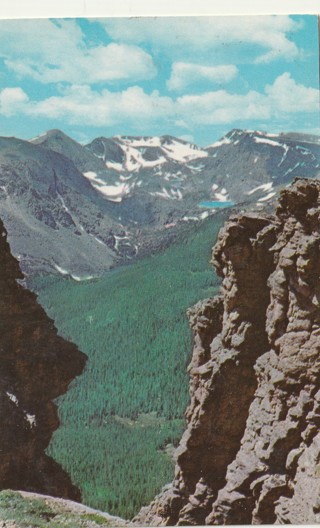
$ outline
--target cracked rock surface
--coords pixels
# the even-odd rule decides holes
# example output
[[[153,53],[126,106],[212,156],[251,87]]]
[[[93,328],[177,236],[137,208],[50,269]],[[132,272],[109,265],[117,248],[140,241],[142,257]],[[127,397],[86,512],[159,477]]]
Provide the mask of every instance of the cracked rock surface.
[[[84,368],[86,356],[78,350],[76,346],[59,336],[53,322],[38,303],[35,294],[27,290],[18,280],[24,280],[17,261],[11,254],[6,232],[0,220],[0,405],[0,489],[20,489],[73,499],[80,500],[80,491],[73,485],[69,476],[53,459],[46,455],[45,451],[53,433],[59,425],[57,410],[53,400],[67,391],[68,385]]]
[[[320,523],[320,235],[320,181],[297,179],[291,187],[282,191],[275,216],[243,214],[230,218],[221,231],[213,251],[213,262],[223,281],[219,297],[201,302],[188,312],[194,336],[194,348],[190,367],[190,402],[186,412],[187,426],[177,451],[177,461],[174,481],[147,507],[142,509],[134,521],[138,524],[162,525],[271,524]]]

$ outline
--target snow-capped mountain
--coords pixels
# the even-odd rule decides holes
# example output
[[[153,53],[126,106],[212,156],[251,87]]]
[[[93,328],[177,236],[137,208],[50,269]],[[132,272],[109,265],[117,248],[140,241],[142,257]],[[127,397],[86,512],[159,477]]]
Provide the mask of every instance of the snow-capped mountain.
[[[98,138],[86,147],[105,163],[105,167],[110,171],[106,178],[98,172],[90,171],[85,174],[95,188],[104,194],[108,199],[119,202],[124,198],[143,190],[148,190],[152,196],[169,200],[182,200],[190,193],[202,193],[204,199],[240,202],[254,189],[263,192],[264,186],[272,181],[272,187],[289,182],[295,176],[314,176],[319,170],[319,162],[320,142],[318,137],[299,134],[271,134],[255,131],[233,130],[205,149],[170,136],[156,137],[130,137]]]
[[[110,138],[99,137],[84,147],[58,130],[51,130],[27,142],[13,138],[0,138],[0,215],[6,224],[13,251],[18,255],[25,270],[56,270],[74,277],[94,275],[124,259],[131,259],[162,247],[190,225],[212,215],[220,207],[237,205],[242,208],[261,208],[271,205],[279,190],[296,177],[318,177],[320,173],[320,137],[298,134],[272,134],[256,131],[233,130],[205,149],[172,136],[150,137],[117,136]]]
[[[208,152],[194,144],[185,141],[171,136],[151,137],[118,136],[111,138],[97,138],[86,147],[99,158],[103,160],[108,168],[120,171],[138,172],[141,169],[148,169],[158,167],[168,162],[183,163],[196,159],[208,156]]]

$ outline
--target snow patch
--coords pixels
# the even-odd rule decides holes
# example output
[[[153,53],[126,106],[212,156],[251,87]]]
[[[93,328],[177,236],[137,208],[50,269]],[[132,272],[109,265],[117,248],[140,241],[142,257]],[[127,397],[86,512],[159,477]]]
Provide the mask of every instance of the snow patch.
[[[128,236],[120,236],[114,235],[115,243],[115,249],[118,250],[119,248],[119,242],[125,240],[129,240]],[[128,243],[127,245],[129,245]]]
[[[9,392],[6,392],[6,394],[11,401],[17,406],[19,405],[19,402],[16,396],[13,394]]]
[[[267,201],[272,198],[272,197],[276,195],[276,192],[272,192],[263,197],[258,200],[258,202],[262,202]]]
[[[286,157],[289,150],[289,147],[285,144],[282,145],[285,150],[281,159],[278,165],[278,167],[281,166],[281,165],[284,161]]]
[[[124,196],[130,192],[130,185],[123,183],[118,183],[118,181],[116,185],[107,185],[104,181],[97,177],[97,173],[90,171],[83,174],[90,182],[92,186],[102,194],[110,201],[117,202],[121,202]]]
[[[205,167],[206,166],[202,163],[196,166],[188,164],[187,166],[190,170],[198,172],[201,172]],[[214,155],[213,157],[215,157]]]
[[[108,200],[115,202],[121,202],[123,198],[123,196],[127,195],[130,191],[130,187],[129,186],[125,184],[119,185],[97,185],[93,184],[93,186],[105,196],[106,196]]]
[[[126,159],[124,163],[124,167],[126,170],[135,172],[142,168],[152,168],[162,164],[167,161],[165,157],[161,155],[158,159],[151,161],[145,160],[141,152],[135,148],[133,148],[131,144],[130,146],[125,146],[124,154],[125,152]]]
[[[292,172],[301,165],[300,164],[299,162],[295,164],[294,167],[290,168],[285,172],[283,176],[285,176]]]
[[[95,181],[102,181],[97,178],[97,174],[95,172],[91,171],[88,171],[82,174],[87,178],[87,179]]]
[[[225,137],[222,138],[222,139],[215,142],[207,147],[208,148],[215,148],[219,147],[223,145],[228,145],[232,143],[232,142],[229,138]]]
[[[259,186],[258,186],[251,190],[246,193],[247,195],[251,195],[257,191],[260,190],[267,192],[265,191],[270,191],[273,187],[273,182],[268,182],[270,183],[263,184]]]
[[[69,275],[69,272],[56,264],[54,264],[55,269],[60,273],[63,275]]]
[[[203,219],[207,218],[209,215],[209,211],[204,211],[204,212],[200,214],[200,218]]]
[[[178,181],[183,181],[187,178],[186,177],[184,174],[183,176],[180,170],[179,172],[175,174],[169,173],[165,173],[164,180],[167,181],[175,180]]]
[[[229,201],[229,195],[227,193],[226,189],[222,189],[222,190],[219,194],[218,192],[214,193],[214,197],[216,200],[217,201],[221,202],[225,202]],[[224,191],[226,192],[223,192]]]
[[[80,282],[90,280],[94,278],[94,276],[88,275],[90,276],[85,276],[81,277],[76,275],[70,274],[70,277],[77,282]]]
[[[29,140],[31,142],[36,140],[47,135],[47,133],[43,133]]]
[[[7,198],[9,195],[7,189],[7,187],[5,186],[0,186],[0,188],[5,194]]]
[[[160,191],[152,192],[148,193],[153,196],[157,196],[161,197],[165,199],[178,200],[182,200],[183,198],[183,196],[180,190],[179,189],[175,190],[176,189],[170,189],[169,191],[164,187],[163,187],[161,193]]]
[[[66,205],[64,200],[60,193],[58,192],[57,191],[57,195],[62,204],[64,210],[70,214],[70,211]]]
[[[105,163],[105,164],[108,169],[110,169],[118,171],[122,171],[123,169],[123,167],[121,163],[114,162],[110,161],[109,161]]]
[[[284,145],[280,143],[273,140],[268,139],[264,137],[255,137],[253,138],[256,143],[260,143],[267,144],[271,146],[276,146],[282,148],[284,148]]]
[[[26,419],[30,426],[30,428],[32,428],[36,426],[36,416],[34,415],[32,415],[28,413],[25,414],[25,419]]]
[[[175,161],[180,162],[187,162],[199,158],[207,157],[209,153],[196,147],[196,146],[189,143],[185,144],[174,140],[170,144],[170,146],[166,145],[162,147],[165,152],[169,158]]]
[[[161,146],[161,142],[160,137],[156,136],[145,137],[137,138],[129,138],[122,136],[115,136],[116,139],[120,140],[120,142],[126,145],[130,145],[130,146],[138,148],[139,147],[159,147]]]
[[[312,155],[311,151],[308,149],[304,147],[300,146],[296,146],[295,148],[300,151],[301,156],[302,155],[305,155],[306,156],[311,154]]]
[[[195,216],[185,216],[181,219],[184,221],[199,221],[199,217]]]
[[[132,174],[128,176],[119,175],[121,176],[119,177],[121,181],[126,181],[130,180],[133,176]]]
[[[105,244],[103,241],[96,237],[93,238],[100,244],[102,245],[106,245]]]

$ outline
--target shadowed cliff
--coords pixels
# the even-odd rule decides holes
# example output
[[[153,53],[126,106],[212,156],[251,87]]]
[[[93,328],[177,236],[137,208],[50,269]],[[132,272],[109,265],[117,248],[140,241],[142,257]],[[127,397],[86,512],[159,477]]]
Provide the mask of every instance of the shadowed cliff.
[[[190,403],[186,413],[187,427],[177,451],[175,481],[147,507],[143,508],[135,520],[136,524],[159,525],[320,523],[320,288],[320,181],[297,179],[290,189],[282,190],[275,216],[243,214],[230,218],[220,232],[213,254],[213,263],[222,279],[221,296],[198,303],[188,314],[194,335],[194,350],[190,367]]]
[[[0,405],[1,428],[0,433],[0,489],[7,488],[34,491],[76,500],[80,500],[80,492],[72,483],[66,472],[52,459],[44,454],[53,433],[59,425],[57,410],[53,400],[66,391],[71,380],[81,373],[85,364],[86,356],[78,350],[76,346],[59,337],[52,321],[37,302],[36,296],[16,281],[23,278],[18,262],[11,254],[7,239],[7,234],[0,220]]]

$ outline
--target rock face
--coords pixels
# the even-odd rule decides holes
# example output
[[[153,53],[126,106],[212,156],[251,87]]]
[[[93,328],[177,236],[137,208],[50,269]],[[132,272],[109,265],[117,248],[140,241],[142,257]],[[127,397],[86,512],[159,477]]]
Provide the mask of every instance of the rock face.
[[[0,220],[0,289],[1,293],[0,306],[0,413],[1,419],[0,442],[0,489],[20,489],[80,500],[80,492],[72,483],[69,477],[57,463],[45,454],[45,450],[59,422],[56,407],[52,400],[65,392],[71,380],[82,372],[85,362],[85,356],[72,344],[59,337],[53,323],[38,303],[34,294],[24,288],[17,280],[23,278],[18,262],[11,254],[6,238],[6,232]]]
[[[218,273],[223,279],[220,297],[199,303],[191,310],[189,316],[194,335],[194,351],[189,369],[191,380],[190,389],[191,401],[186,413],[187,427],[178,449],[175,480],[150,506],[142,510],[135,521],[142,524],[159,525],[320,523],[320,246],[320,185],[318,181],[297,179],[291,188],[282,191],[275,216],[241,215],[231,218],[221,231],[213,253],[213,261]]]

